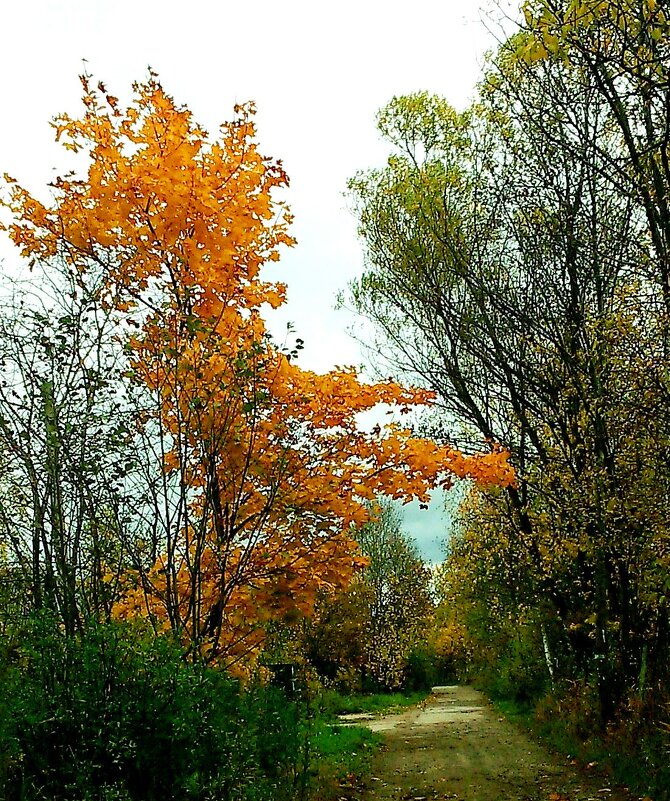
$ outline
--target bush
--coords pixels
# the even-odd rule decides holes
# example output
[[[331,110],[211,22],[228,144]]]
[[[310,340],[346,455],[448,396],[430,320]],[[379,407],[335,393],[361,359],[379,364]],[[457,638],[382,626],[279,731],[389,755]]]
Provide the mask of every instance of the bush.
[[[616,775],[622,781],[641,791],[647,792],[660,801],[668,801],[670,797],[670,725],[663,720],[668,711],[667,689],[660,687],[641,695],[632,695],[621,706],[607,728],[604,739],[605,747],[615,756]]]
[[[404,686],[404,691],[419,691],[424,690],[428,691],[443,680],[439,657],[435,650],[427,646],[417,646],[408,655]]]
[[[397,712],[406,707],[415,705],[425,700],[427,693],[423,691],[408,693],[404,692],[344,695],[332,690],[324,690],[318,698],[319,715],[326,721],[333,721],[338,715],[359,713],[380,714]]]
[[[297,709],[276,688],[255,688],[245,693],[223,672],[185,662],[180,648],[167,637],[155,637],[139,628],[121,624],[92,625],[78,638],[67,638],[47,619],[34,620],[18,641],[2,643],[0,674],[0,796],[10,801],[104,801],[205,800],[215,798],[221,801],[278,801],[295,798],[303,761],[305,730]]]
[[[664,728],[663,721],[665,692],[659,688],[642,696],[632,695],[619,707],[612,721],[604,728],[600,718],[598,700],[598,688],[585,682],[570,682],[558,687],[554,693],[548,695],[537,704],[534,714],[534,730],[560,751],[575,755],[585,763],[594,762],[612,774],[616,782],[626,785],[641,795],[650,795],[658,801],[670,801],[670,727]]]
[[[484,650],[487,657],[476,661],[472,669],[474,683],[495,700],[509,699],[520,705],[531,706],[546,693],[549,687],[549,678],[546,666],[542,657],[541,644],[534,639],[532,629],[528,627],[522,627],[512,637],[501,633],[493,649]]]

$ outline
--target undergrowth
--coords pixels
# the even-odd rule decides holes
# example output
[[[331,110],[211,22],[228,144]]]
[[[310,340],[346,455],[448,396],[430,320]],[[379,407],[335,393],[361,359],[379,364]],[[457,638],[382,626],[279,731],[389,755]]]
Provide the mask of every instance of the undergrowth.
[[[356,797],[363,778],[369,774],[370,763],[373,755],[381,743],[381,737],[365,727],[333,725],[322,719],[316,719],[312,740],[315,758],[313,762],[313,784],[316,789],[314,798],[320,801],[331,801]]]
[[[603,727],[595,714],[597,704],[594,697],[595,690],[587,685],[572,683],[560,692],[548,693],[534,704],[507,698],[493,698],[494,705],[511,721],[527,729],[559,753],[574,757],[581,765],[590,765],[606,774],[615,783],[627,787],[637,794],[654,797],[654,801],[670,801],[670,723],[663,720],[670,717],[670,707],[653,699],[659,695],[643,697],[634,696],[621,706],[613,720]]]
[[[157,637],[139,626],[91,624],[79,637],[68,637],[47,618],[30,621],[18,635],[0,638],[0,797],[5,801],[209,801],[319,801],[344,798],[368,769],[369,760],[379,739],[366,729],[332,726],[332,713],[320,712],[316,703],[287,698],[280,689],[258,683],[242,688],[223,671],[186,662],[178,645],[167,637]]]

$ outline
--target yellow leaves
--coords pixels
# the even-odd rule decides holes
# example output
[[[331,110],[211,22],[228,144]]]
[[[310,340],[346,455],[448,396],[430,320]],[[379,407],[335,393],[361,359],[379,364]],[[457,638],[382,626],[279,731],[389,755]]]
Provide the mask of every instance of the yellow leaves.
[[[534,39],[530,39],[518,52],[518,54],[527,65],[531,65],[535,63],[543,60],[549,55],[549,51],[542,41],[537,41]]]
[[[532,9],[529,3],[527,2],[523,4],[522,9],[521,9],[527,26],[530,27],[534,24],[534,17]]]
[[[544,37],[543,42],[544,48],[546,52],[543,56],[544,58],[547,54],[558,55],[560,50],[560,42],[559,37],[551,33],[547,33]]]
[[[547,0],[539,0],[533,3],[527,2],[522,8],[525,21],[525,36],[520,40],[516,50],[516,57],[529,65],[547,58],[559,57],[567,63],[574,54],[582,52],[584,48],[596,48],[600,54],[611,49],[615,58],[627,61],[627,69],[642,74],[662,68],[657,56],[648,45],[648,41],[659,44],[669,32],[666,15],[656,0],[644,0],[640,2],[605,0],[571,0],[562,11],[555,11],[555,5]],[[592,31],[595,35],[591,43],[587,38]]]

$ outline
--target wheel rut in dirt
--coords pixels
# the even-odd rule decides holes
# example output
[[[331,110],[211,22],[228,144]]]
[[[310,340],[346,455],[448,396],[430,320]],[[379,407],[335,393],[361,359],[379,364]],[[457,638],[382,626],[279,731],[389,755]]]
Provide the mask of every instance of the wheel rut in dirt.
[[[498,714],[478,691],[465,686],[434,687],[432,696],[419,708],[397,715],[383,716],[364,724],[384,735],[385,748],[375,759],[367,789],[362,796],[363,801],[433,801],[438,798],[456,801],[604,801],[630,801],[630,797],[597,777],[580,773],[568,761],[552,755]]]

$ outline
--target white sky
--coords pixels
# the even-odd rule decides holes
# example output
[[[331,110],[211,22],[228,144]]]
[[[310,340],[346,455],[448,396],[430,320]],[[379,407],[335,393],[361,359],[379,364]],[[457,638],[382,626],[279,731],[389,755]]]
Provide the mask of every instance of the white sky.
[[[290,301],[270,326],[279,335],[289,319],[306,345],[299,362],[305,367],[322,371],[337,365],[363,363],[359,347],[345,332],[352,324],[346,313],[334,311],[335,297],[362,268],[363,255],[343,196],[347,179],[360,169],[385,163],[386,150],[375,131],[374,114],[395,95],[421,90],[439,93],[460,109],[467,104],[479,75],[483,53],[495,43],[480,20],[479,0],[340,0],[336,4],[304,0],[233,2],[229,0],[180,0],[0,0],[3,43],[0,52],[0,174],[7,172],[37,193],[68,163],[63,149],[55,143],[48,121],[59,112],[79,113],[80,89],[78,78],[84,67],[121,99],[127,98],[132,81],[144,79],[148,65],[157,71],[165,89],[194,112],[195,118],[212,131],[231,115],[234,103],[255,100],[261,153],[282,159],[291,181],[287,197],[296,221],[292,231],[299,243],[278,264],[276,277],[288,283]],[[408,510],[407,527],[419,539],[427,559],[439,557],[435,544],[443,537],[435,514],[417,515]]]

